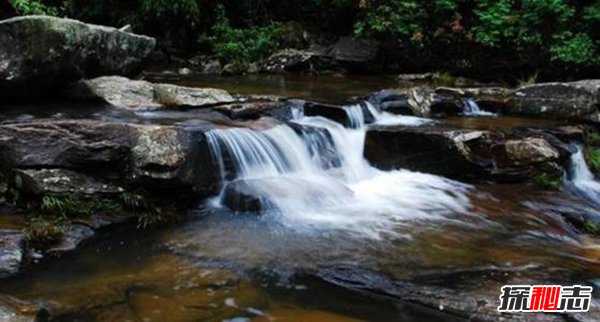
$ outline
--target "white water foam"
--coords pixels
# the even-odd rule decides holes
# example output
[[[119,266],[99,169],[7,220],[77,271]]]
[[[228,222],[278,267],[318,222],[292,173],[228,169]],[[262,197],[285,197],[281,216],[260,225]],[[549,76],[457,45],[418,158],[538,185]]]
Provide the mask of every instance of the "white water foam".
[[[582,148],[578,146],[577,152],[571,155],[569,174],[569,183],[575,190],[579,194],[594,203],[600,205],[600,182],[596,181],[593,173],[591,172],[586,163]]]
[[[497,116],[497,114],[490,112],[482,110],[481,109],[477,103],[473,98],[468,98],[463,101],[462,107],[463,109],[463,114],[469,116]]]
[[[272,207],[263,212],[265,216],[270,216],[293,229],[336,229],[377,239],[384,234],[394,234],[394,227],[409,219],[422,218],[441,218],[445,215],[458,212],[466,212],[469,205],[467,194],[469,186],[438,176],[404,170],[390,171],[381,171],[371,166],[363,156],[363,150],[366,132],[365,119],[361,105],[356,105],[347,108],[352,128],[345,128],[339,124],[321,117],[304,117],[300,112],[294,122],[301,126],[314,128],[326,132],[332,143],[330,147],[339,161],[338,166],[326,168],[319,160],[328,156],[314,154],[319,149],[311,148],[310,141],[285,124],[265,131],[257,132],[245,129],[211,130],[207,135],[213,156],[218,159],[224,179],[227,171],[224,160],[229,156],[233,162],[236,180],[244,180],[258,195],[267,199]],[[371,106],[368,110],[377,122],[381,120],[398,124],[419,125],[429,121],[413,117],[393,116],[381,113]]]

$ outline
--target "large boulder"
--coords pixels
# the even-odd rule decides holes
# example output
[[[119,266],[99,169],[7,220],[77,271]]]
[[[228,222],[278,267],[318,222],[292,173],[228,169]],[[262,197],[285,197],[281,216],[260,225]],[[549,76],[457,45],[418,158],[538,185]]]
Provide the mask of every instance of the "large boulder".
[[[548,134],[531,137],[507,137],[503,134],[493,132],[436,127],[376,126],[368,130],[365,143],[365,157],[375,166],[385,169],[403,168],[446,176],[452,178],[476,181],[483,179],[489,179],[501,181],[522,181],[531,180],[542,174],[560,175],[570,152],[561,153],[559,140]]]
[[[360,39],[352,37],[341,37],[333,47],[330,53],[331,56],[338,61],[356,63],[365,63],[374,59],[378,53],[379,47],[379,42],[371,39]]]
[[[104,75],[132,75],[140,69],[144,60],[155,47],[155,39],[122,31],[116,28],[87,24],[75,20],[43,16],[23,16],[0,21],[0,98],[29,98],[37,96],[53,95],[55,91],[70,82],[83,78],[88,78]]]
[[[82,80],[72,85],[67,91],[67,96],[74,99],[91,100],[91,99],[102,100],[114,106],[132,110],[175,107],[202,107],[233,102],[234,98],[226,91],[221,89],[207,88],[196,88],[186,87],[169,84],[156,84],[145,81],[137,80],[131,80],[127,78],[118,76],[104,76],[92,79]]]
[[[515,91],[508,101],[507,109],[507,113],[540,116],[554,118],[563,118],[600,123],[600,80],[583,80],[583,81],[564,83],[542,83],[522,87]]]
[[[74,192],[109,193],[122,191],[117,187],[140,186],[147,189],[186,188],[194,188],[199,191],[207,191],[215,188],[211,157],[203,133],[215,127],[209,124],[182,127],[117,123],[110,123],[92,120],[70,120],[66,121],[46,120],[39,120],[34,122],[0,125],[0,163],[4,172],[15,174],[14,182],[20,182],[22,188],[32,193],[57,192],[63,193]]]

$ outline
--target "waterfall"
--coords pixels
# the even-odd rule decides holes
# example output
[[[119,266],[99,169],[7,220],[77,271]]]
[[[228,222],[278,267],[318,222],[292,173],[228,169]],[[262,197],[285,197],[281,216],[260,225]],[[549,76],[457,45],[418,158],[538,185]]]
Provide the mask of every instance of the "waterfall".
[[[346,232],[378,238],[384,233],[394,235],[393,226],[402,220],[413,218],[440,218],[444,215],[456,212],[465,212],[470,203],[466,194],[469,186],[438,176],[402,170],[382,171],[371,166],[362,155],[366,136],[365,111],[370,113],[375,122],[383,120],[397,124],[421,125],[428,120],[412,117],[387,115],[378,111],[375,107],[358,104],[345,107],[351,120],[349,129],[322,117],[306,117],[299,111],[294,114],[298,117],[289,124],[283,124],[261,132],[245,129],[212,130],[206,133],[212,155],[219,167],[224,183],[224,191],[228,185],[247,188],[269,207],[262,208],[263,216],[295,229],[341,229]],[[221,192],[210,204],[224,209],[224,196],[231,194]]]
[[[593,173],[589,169],[586,163],[582,147],[578,146],[577,148],[577,152],[571,155],[569,173],[569,183],[575,192],[592,202],[600,205],[600,183],[595,178]]]
[[[488,111],[481,110],[475,99],[471,98],[466,98],[468,99],[463,100],[462,105],[463,113],[464,115],[473,116],[496,116],[496,114]]]

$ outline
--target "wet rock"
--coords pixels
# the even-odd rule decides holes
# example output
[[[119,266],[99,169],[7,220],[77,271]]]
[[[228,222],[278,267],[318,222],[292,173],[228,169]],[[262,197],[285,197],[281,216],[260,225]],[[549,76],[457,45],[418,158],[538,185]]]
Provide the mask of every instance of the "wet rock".
[[[600,123],[600,112],[598,108],[600,101],[600,80],[585,80],[581,81],[568,83],[541,83],[522,87],[515,91],[508,101],[507,109],[507,113],[514,114],[531,115],[548,117],[553,118],[563,118]]]
[[[341,106],[327,104],[314,102],[306,102],[304,105],[304,115],[309,116],[321,116],[328,119],[332,120],[345,126],[350,126],[351,124],[347,111]]]
[[[481,87],[461,88],[439,87],[435,89],[435,93],[439,95],[449,96],[458,101],[461,101],[468,98],[474,99],[478,106],[484,110],[495,112],[501,112],[506,110],[508,99],[512,91],[506,88],[500,87]]]
[[[404,168],[446,176],[453,178],[473,180],[489,179],[501,181],[522,181],[531,180],[543,173],[559,176],[567,160],[545,137],[506,137],[502,134],[494,132],[432,127],[377,126],[368,130],[365,143],[365,157],[375,166],[386,169]]]
[[[0,295],[0,320],[10,322],[29,322],[46,321],[48,317],[48,312],[44,309],[35,304],[19,300],[15,298],[5,295]]]
[[[61,237],[57,244],[47,250],[47,254],[58,254],[75,250],[80,243],[93,237],[95,233],[93,229],[87,226],[78,224],[71,224],[64,232]]]
[[[305,50],[289,49],[285,49],[272,55],[261,63],[263,71],[273,73],[310,71],[327,69],[330,64],[330,59],[324,55]]]
[[[115,76],[107,76],[86,80],[82,80],[71,86],[67,92],[67,96],[74,99],[89,99],[101,100],[118,107],[135,110],[152,108],[171,107],[202,107],[233,102],[234,98],[224,90],[211,88],[193,88],[167,84],[155,84],[144,81],[131,80],[123,77]]]
[[[482,131],[458,130],[433,127],[405,127],[401,126],[391,127],[376,126],[368,130],[365,143],[365,157],[374,165],[380,168],[387,169],[403,168],[442,175],[450,177],[477,176],[484,171],[484,163],[471,157],[471,146],[485,140],[489,133]]]
[[[21,263],[23,259],[23,252],[22,247],[24,239],[24,235],[20,230],[0,229],[0,278],[5,278],[15,274],[19,271]],[[0,302],[0,307],[3,306]],[[0,312],[2,311],[1,307]]]
[[[373,93],[368,97],[368,101],[375,106],[377,106],[380,110],[395,114],[404,115],[414,115],[414,113],[410,106],[408,102],[408,96],[405,91],[398,90],[392,89],[385,89],[380,91]]]
[[[330,53],[331,56],[336,60],[344,62],[361,63],[369,62],[375,58],[379,49],[379,42],[371,39],[360,39],[352,37],[341,37],[333,47]]]
[[[222,204],[235,211],[246,212],[257,212],[266,209],[268,205],[268,201],[264,197],[260,195],[254,187],[245,180],[236,180],[228,183],[225,187],[221,200]]]
[[[341,161],[330,132],[324,128],[300,123],[291,122],[288,125],[304,138],[309,150],[311,157],[320,165],[322,169],[328,169],[342,166],[341,165]]]
[[[252,100],[248,101],[236,103],[220,105],[214,108],[216,110],[226,115],[230,118],[234,120],[241,119],[257,119],[261,117],[261,116],[270,115],[272,110],[279,109],[283,107],[284,103],[279,101],[267,100]]]
[[[15,169],[15,177],[16,186],[26,192],[38,195],[53,194],[116,194],[124,191],[122,188],[105,183],[86,175],[72,171],[64,169]]]
[[[497,308],[500,304],[498,297],[501,287],[507,284],[511,285],[528,284],[539,285],[545,282],[521,277],[509,273],[492,271],[479,273],[461,272],[439,276],[425,276],[412,280],[395,280],[390,277],[381,275],[374,272],[347,267],[323,268],[316,272],[304,272],[302,278],[306,279],[306,275],[327,283],[365,295],[378,297],[383,296],[389,299],[411,303],[420,306],[424,309],[439,312],[442,320],[495,321],[551,321],[561,322],[566,320],[560,314],[543,313],[515,314],[498,312]],[[448,287],[438,284],[436,280],[450,281],[455,280],[467,280],[454,287]],[[480,274],[491,275],[482,278]]]
[[[45,16],[23,16],[0,21],[0,93],[0,97],[9,98],[29,98],[37,96],[54,95],[56,90],[77,79],[108,75],[132,75],[141,68],[142,63],[155,46],[155,39],[133,34],[109,27],[87,24],[75,20]]]

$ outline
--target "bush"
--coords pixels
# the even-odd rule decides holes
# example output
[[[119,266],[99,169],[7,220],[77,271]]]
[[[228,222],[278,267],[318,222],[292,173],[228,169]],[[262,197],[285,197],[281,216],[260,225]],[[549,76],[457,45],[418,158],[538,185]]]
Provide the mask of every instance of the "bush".
[[[563,179],[562,176],[545,173],[541,173],[534,178],[534,183],[539,187],[544,189],[555,190],[559,188],[560,188]]]
[[[43,249],[48,247],[59,241],[69,223],[64,217],[37,217],[30,220],[25,229],[25,240],[29,247]]]
[[[278,23],[267,26],[242,29],[232,27],[225,15],[224,7],[219,7],[219,19],[212,28],[209,35],[201,35],[200,42],[208,43],[215,55],[225,63],[237,61],[238,62],[250,62],[259,60],[272,52],[278,45],[281,32],[281,27]]]

